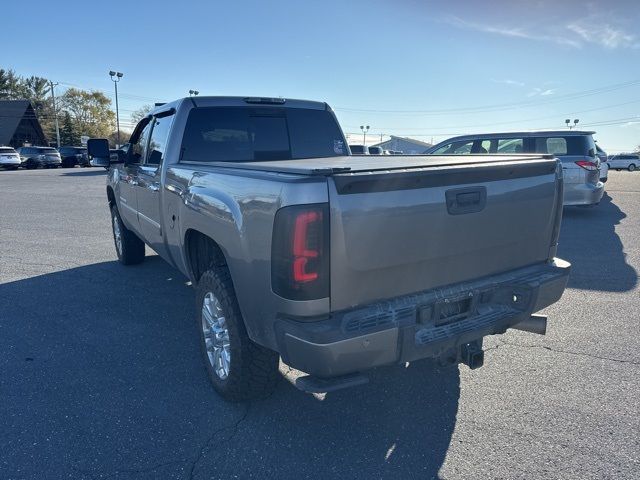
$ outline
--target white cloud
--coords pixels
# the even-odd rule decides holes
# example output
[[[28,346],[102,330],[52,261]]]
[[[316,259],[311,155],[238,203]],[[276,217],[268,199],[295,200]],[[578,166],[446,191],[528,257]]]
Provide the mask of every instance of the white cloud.
[[[491,81],[495,83],[503,84],[508,85],[520,87],[524,87],[526,83],[510,79],[492,79]]]
[[[543,89],[538,87],[534,87],[527,95],[527,97],[542,96],[547,96],[552,95],[555,93],[556,89]]]
[[[581,43],[575,39],[552,35],[535,34],[523,28],[513,28],[494,25],[471,22],[462,19],[456,16],[449,16],[444,18],[444,22],[459,28],[510,37],[519,38],[537,41],[546,41],[558,44],[577,48],[581,48]]]
[[[627,31],[621,26],[624,20],[606,12],[598,12],[592,11],[589,15],[566,22],[533,26],[526,28],[522,26],[508,27],[491,23],[470,21],[451,15],[443,18],[444,22],[457,28],[507,37],[524,39],[534,41],[555,43],[559,45],[576,48],[581,48],[586,45],[598,45],[606,49],[627,48],[640,48],[640,37]]]
[[[623,48],[636,48],[640,47],[637,36],[627,32],[619,27],[615,27],[607,23],[601,23],[596,20],[586,19],[582,19],[565,26],[568,30],[578,35],[584,42],[599,45],[608,49]]]

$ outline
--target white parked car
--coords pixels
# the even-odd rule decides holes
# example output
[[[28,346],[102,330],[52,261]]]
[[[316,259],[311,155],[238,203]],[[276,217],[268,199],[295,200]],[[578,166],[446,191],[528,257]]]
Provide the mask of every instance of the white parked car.
[[[20,167],[21,161],[19,154],[13,148],[0,146],[0,168],[8,169],[12,169],[14,170]]]
[[[606,184],[608,177],[608,172],[609,168],[608,161],[608,157],[607,153],[603,150],[596,144],[596,154],[600,160],[600,181]]]
[[[633,171],[640,168],[640,155],[636,153],[634,154],[620,154],[609,157],[608,161],[609,167],[619,171],[622,169],[626,169],[629,171]]]

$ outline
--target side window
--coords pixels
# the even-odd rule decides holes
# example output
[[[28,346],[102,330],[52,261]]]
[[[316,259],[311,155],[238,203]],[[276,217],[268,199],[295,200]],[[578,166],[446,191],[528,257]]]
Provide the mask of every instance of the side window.
[[[167,116],[153,119],[153,127],[148,147],[149,153],[145,163],[149,165],[158,165],[162,162],[166,148],[169,131],[171,127],[174,115]]]
[[[147,147],[147,141],[149,137],[149,133],[153,122],[149,122],[144,128],[136,142],[131,146],[131,163],[142,163],[146,155]]]
[[[451,143],[443,146],[436,150],[433,154],[453,154],[457,155],[462,154],[470,154],[475,140],[470,140],[468,141],[460,141]]]
[[[496,153],[523,153],[523,143],[524,143],[522,138],[509,138],[507,139],[498,139],[496,149]]]
[[[547,138],[535,138],[535,149],[536,153],[545,153],[559,155],[567,155],[568,151],[566,138],[561,137],[551,137]]]
[[[434,154],[445,154],[451,146],[451,144],[447,144],[437,149],[432,153]]]
[[[490,153],[491,149],[491,142],[492,141],[484,139],[486,140],[478,140],[474,142],[473,147],[471,151],[471,153],[478,154],[485,154]]]

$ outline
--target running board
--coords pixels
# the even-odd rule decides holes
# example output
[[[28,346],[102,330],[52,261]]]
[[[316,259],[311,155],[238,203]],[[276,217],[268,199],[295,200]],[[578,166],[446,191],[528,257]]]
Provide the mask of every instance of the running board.
[[[369,382],[369,378],[361,374],[357,373],[342,376],[326,378],[321,378],[308,375],[299,377],[295,379],[295,385],[298,389],[307,393],[327,393],[351,387],[365,384]]]

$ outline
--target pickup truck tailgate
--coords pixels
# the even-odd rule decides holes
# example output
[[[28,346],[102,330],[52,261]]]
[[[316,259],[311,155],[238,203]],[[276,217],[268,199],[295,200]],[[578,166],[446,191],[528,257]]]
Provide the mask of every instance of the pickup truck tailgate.
[[[336,174],[328,178],[331,233],[331,310],[335,311],[501,272],[547,260],[554,232],[555,216],[561,201],[556,159],[532,157],[527,159],[509,158],[488,162],[478,159],[476,163],[411,167],[406,169],[357,171]]]

